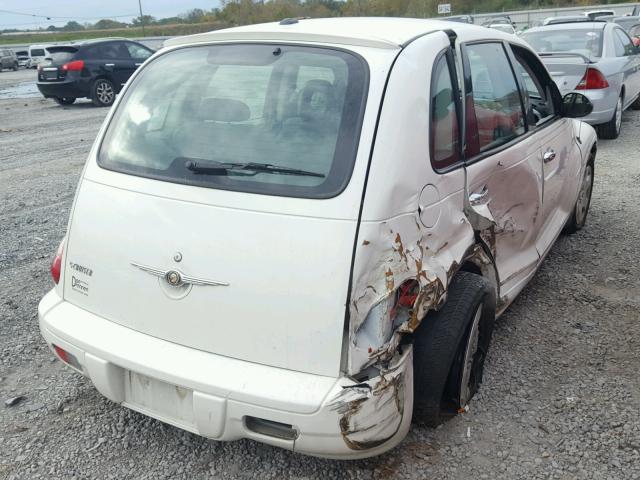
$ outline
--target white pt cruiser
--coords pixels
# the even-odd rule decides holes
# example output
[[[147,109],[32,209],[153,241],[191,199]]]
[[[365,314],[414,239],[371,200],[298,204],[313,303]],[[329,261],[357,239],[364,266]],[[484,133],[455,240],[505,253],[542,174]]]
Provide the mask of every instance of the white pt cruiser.
[[[60,359],[86,376],[108,399],[167,423],[218,441],[248,438],[306,454],[335,458],[360,458],[380,454],[398,445],[413,421],[433,426],[466,405],[479,387],[494,322],[530,280],[560,233],[577,231],[584,225],[591,195],[596,147],[594,129],[573,118],[588,114],[592,105],[576,92],[562,98],[547,70],[529,47],[513,35],[471,25],[415,19],[353,18],[300,20],[235,28],[170,40],[131,79],[101,129],[84,168],[70,216],[67,234],[51,266],[56,286],[41,301],[38,312],[42,334]]]

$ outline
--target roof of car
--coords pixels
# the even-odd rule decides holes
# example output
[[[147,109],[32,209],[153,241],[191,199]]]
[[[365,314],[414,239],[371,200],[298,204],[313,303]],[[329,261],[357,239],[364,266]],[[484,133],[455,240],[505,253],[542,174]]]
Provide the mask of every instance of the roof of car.
[[[578,29],[582,30],[589,29],[596,30],[600,29],[601,30],[605,28],[609,23],[602,21],[592,21],[590,22],[578,22],[560,23],[545,25],[531,28],[526,31],[526,33],[531,32],[546,31],[562,29],[564,30],[569,29]]]
[[[487,31],[482,27],[464,23],[422,19],[369,17],[306,19],[294,19],[278,22],[243,26],[165,40],[164,46],[168,47],[198,43],[229,40],[273,40],[306,41],[394,49],[399,48],[413,39],[428,33],[450,29],[458,33],[466,31]]]

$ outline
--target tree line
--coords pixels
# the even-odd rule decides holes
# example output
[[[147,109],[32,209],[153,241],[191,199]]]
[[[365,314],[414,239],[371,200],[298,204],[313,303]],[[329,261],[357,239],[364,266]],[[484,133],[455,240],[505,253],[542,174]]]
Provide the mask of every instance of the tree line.
[[[178,16],[158,19],[149,15],[137,17],[128,22],[123,22],[110,19],[103,19],[93,23],[80,23],[76,21],[69,21],[64,27],[49,26],[45,30],[66,32],[88,30],[101,30],[158,25],[191,24],[215,24],[219,26],[232,26],[273,21],[285,18],[300,17],[376,16],[413,17],[423,18],[437,17],[437,7],[439,3],[450,3],[452,7],[452,15],[497,12],[511,10],[594,5],[594,0],[345,0],[341,1],[331,0],[222,0],[222,7],[209,10],[192,9]]]

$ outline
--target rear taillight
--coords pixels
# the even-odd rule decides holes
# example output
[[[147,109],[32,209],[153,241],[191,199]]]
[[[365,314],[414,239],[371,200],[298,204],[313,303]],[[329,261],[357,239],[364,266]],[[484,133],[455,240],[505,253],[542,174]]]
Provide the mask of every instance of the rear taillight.
[[[62,258],[64,250],[64,244],[65,242],[63,238],[60,244],[54,257],[50,268],[51,274],[55,284],[58,284],[60,279],[62,263]]]
[[[82,60],[77,60],[65,64],[62,66],[62,70],[67,71],[81,71],[84,67],[84,61]]]
[[[576,90],[580,90],[601,89],[609,87],[609,84],[604,75],[600,71],[595,68],[588,68],[583,77],[576,87]]]

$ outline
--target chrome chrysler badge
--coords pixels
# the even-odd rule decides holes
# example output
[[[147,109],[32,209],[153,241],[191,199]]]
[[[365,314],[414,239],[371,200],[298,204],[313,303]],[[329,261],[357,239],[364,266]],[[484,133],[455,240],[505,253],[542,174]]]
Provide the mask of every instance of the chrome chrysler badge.
[[[180,273],[174,270],[173,270],[171,271],[170,271],[165,274],[165,278],[168,283],[173,286],[180,286],[182,283],[182,277]]]
[[[170,285],[174,287],[179,287],[187,285],[208,286],[229,286],[229,283],[188,276],[176,270],[171,270],[167,271],[153,267],[133,262],[131,262],[131,265],[141,270],[157,277],[163,278]]]

